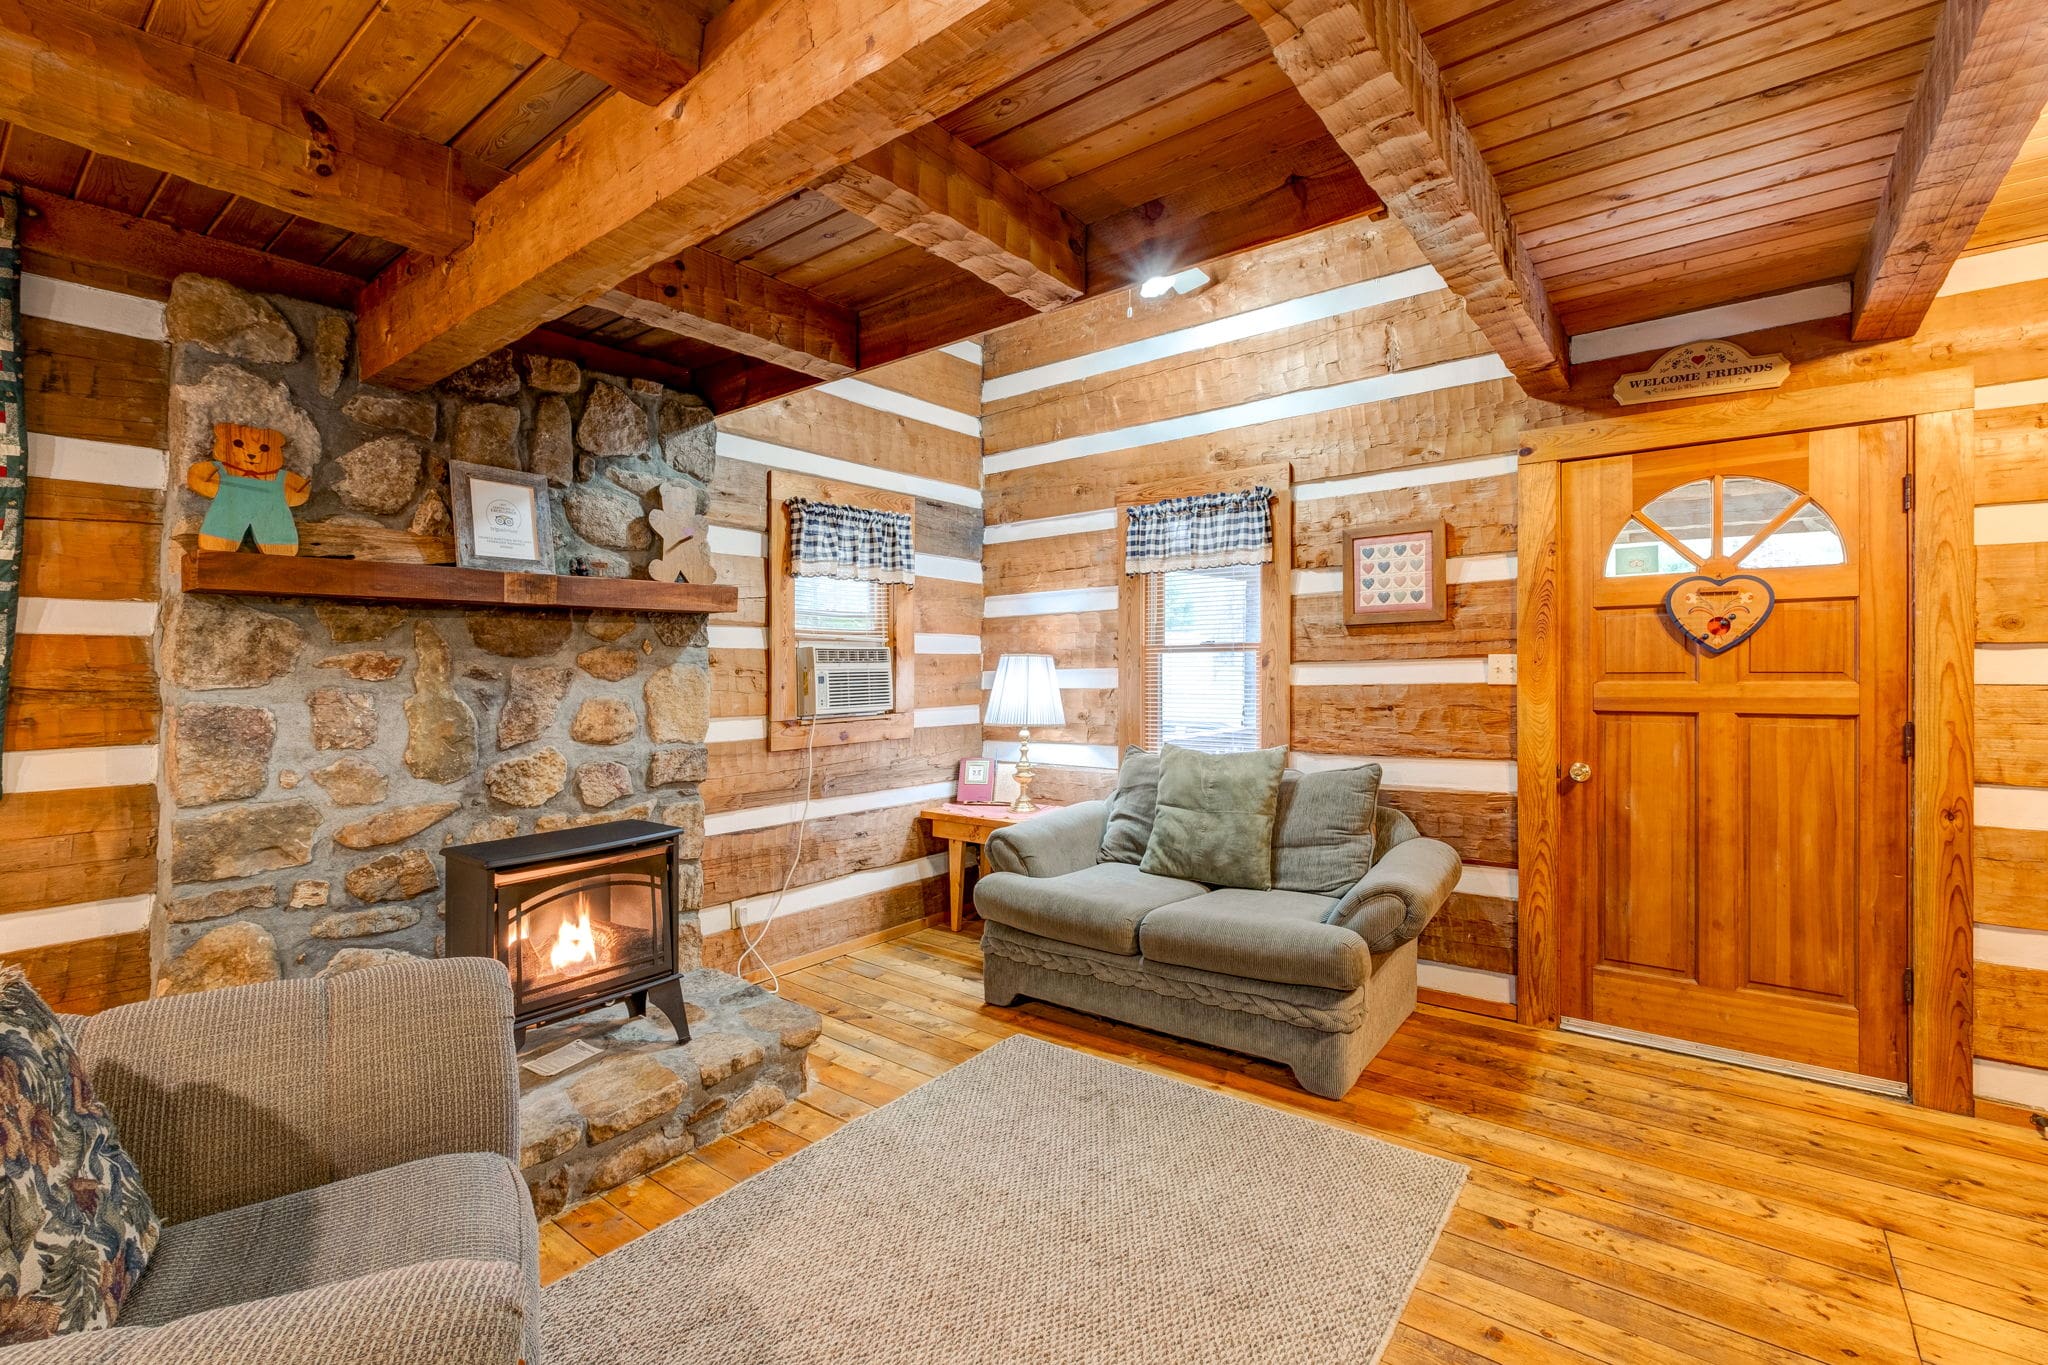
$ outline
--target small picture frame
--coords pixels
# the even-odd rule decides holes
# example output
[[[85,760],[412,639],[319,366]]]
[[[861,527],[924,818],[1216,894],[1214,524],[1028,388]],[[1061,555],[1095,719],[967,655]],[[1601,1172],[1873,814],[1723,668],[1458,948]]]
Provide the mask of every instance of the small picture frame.
[[[965,758],[959,764],[955,800],[956,804],[992,804],[996,798],[996,760],[989,758]]]
[[[458,563],[464,567],[551,574],[556,572],[551,500],[545,476],[516,470],[451,461],[449,465],[452,511]]]
[[[1443,520],[1357,530],[1346,536],[1344,569],[1345,621],[1348,627],[1417,622],[1439,622],[1447,619],[1446,536]]]

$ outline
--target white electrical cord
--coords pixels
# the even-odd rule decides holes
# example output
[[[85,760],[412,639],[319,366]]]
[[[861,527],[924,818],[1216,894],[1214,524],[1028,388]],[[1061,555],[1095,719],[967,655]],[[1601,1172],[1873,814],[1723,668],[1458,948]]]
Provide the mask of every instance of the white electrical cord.
[[[738,974],[744,977],[746,959],[751,956],[768,977],[767,990],[779,995],[779,976],[759,950],[780,911],[803,855],[808,816],[812,800],[815,745],[817,722],[811,719],[805,749],[805,765],[802,789],[804,793],[796,826],[795,848],[783,882],[757,935],[749,936],[743,919],[739,926],[744,947],[737,964]]]

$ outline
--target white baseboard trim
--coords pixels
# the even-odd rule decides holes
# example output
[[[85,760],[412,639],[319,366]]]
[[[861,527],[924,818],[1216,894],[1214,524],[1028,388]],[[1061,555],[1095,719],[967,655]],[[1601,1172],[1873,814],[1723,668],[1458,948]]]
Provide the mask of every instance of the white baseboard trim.
[[[1499,1004],[1514,1004],[1516,999],[1517,981],[1513,975],[1423,959],[1417,962],[1418,987]]]
[[[725,932],[737,926],[755,926],[765,923],[773,913],[778,918],[820,909],[881,891],[912,884],[946,874],[947,860],[943,853],[918,859],[792,887],[784,897],[771,893],[739,899],[699,911],[699,931],[707,936]]]
[[[1979,1097],[2035,1110],[2048,1111],[2048,1070],[1979,1058],[1973,1061],[1973,1091]]]

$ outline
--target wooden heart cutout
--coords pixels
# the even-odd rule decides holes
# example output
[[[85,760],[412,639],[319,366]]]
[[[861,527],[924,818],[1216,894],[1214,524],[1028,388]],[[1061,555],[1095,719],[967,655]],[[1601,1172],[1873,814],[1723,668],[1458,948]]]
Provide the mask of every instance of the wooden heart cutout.
[[[1697,574],[1678,580],[1666,594],[1665,608],[1681,631],[1712,655],[1722,654],[1755,632],[1769,616],[1775,604],[1774,592],[1768,582],[1751,574],[1738,574],[1720,579]]]

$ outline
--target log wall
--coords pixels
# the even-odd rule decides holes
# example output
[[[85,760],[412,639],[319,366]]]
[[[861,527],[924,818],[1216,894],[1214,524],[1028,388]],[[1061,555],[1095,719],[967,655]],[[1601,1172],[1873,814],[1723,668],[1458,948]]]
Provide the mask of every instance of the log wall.
[[[1122,552],[1114,499],[1126,486],[1283,461],[1293,468],[1291,760],[1298,767],[1380,762],[1386,798],[1462,850],[1469,869],[1454,901],[1423,937],[1423,986],[1467,1003],[1500,1006],[1513,1000],[1514,925],[1513,688],[1487,684],[1487,656],[1514,650],[1515,451],[1529,408],[1462,309],[1399,227],[1357,221],[1209,266],[1216,282],[1196,295],[1145,301],[1128,291],[1007,327],[984,338],[985,667],[1005,652],[1050,652],[1061,669],[1067,725],[1032,735],[1044,792],[1067,798],[1107,790],[1116,764],[1117,611]],[[1439,517],[1447,523],[1451,611],[1446,622],[1348,629],[1342,621],[1338,568],[1348,530]],[[988,753],[1014,758],[1016,733],[991,727],[983,732]]]
[[[979,366],[972,350],[924,355],[721,418],[710,542],[720,578],[741,588],[740,611],[714,619],[710,629],[715,701],[709,739],[703,927],[706,965],[735,970],[745,930],[770,962],[783,962],[921,920],[945,909],[945,854],[916,818],[921,806],[951,798],[957,762],[980,744],[981,556]],[[916,726],[910,738],[795,751],[771,751],[765,737],[768,656],[765,603],[769,472],[778,469],[818,475],[915,497]],[[809,826],[792,872],[807,791]]]
[[[21,965],[56,1010],[85,1013],[147,996],[150,970],[148,932],[157,878],[159,701],[153,649],[165,463],[168,357],[160,302],[33,272],[23,278],[22,334],[30,482],[11,690],[4,725],[4,796],[0,796],[0,958]]]

